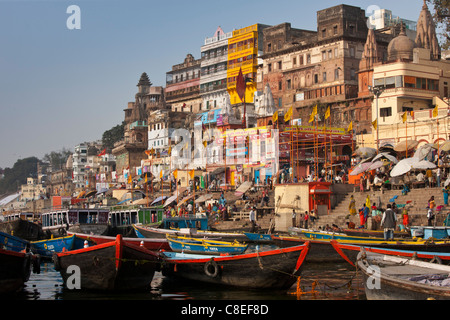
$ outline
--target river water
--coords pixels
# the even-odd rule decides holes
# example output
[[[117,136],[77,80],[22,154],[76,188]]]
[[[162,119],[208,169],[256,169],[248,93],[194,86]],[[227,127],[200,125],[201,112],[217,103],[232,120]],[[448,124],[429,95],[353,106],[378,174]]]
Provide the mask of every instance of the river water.
[[[252,300],[270,301],[309,300],[365,300],[365,294],[361,274],[356,272],[355,268],[344,261],[336,263],[307,264],[303,267],[299,287],[299,292],[295,283],[288,291],[270,291],[233,289],[201,284],[179,281],[164,277],[160,272],[156,272],[151,285],[151,289],[147,292],[131,293],[115,293],[89,292],[65,289],[61,274],[55,270],[52,262],[42,262],[41,267],[41,273],[31,275],[24,289],[16,294],[7,297],[8,299],[19,300],[63,300],[67,301],[72,300],[152,300],[157,301],[168,300],[186,301],[205,300],[213,301],[222,300],[247,301]]]

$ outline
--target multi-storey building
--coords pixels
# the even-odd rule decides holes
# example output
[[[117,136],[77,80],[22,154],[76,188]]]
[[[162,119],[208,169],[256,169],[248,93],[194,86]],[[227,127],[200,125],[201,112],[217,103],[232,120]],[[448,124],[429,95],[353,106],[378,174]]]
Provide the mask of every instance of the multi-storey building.
[[[201,48],[201,65],[200,88],[200,95],[202,98],[202,110],[208,110],[222,108],[225,104],[227,92],[227,70],[228,48],[228,39],[232,37],[232,32],[225,33],[219,26],[212,37],[206,38],[204,44]]]
[[[172,70],[166,73],[166,82],[165,95],[166,103],[170,106],[172,111],[179,112],[185,112],[196,113],[202,110],[202,99],[200,93],[201,59],[195,59],[192,54],[187,54],[187,55],[183,63],[172,66]]]
[[[73,183],[76,190],[84,190],[86,184],[87,176],[86,172],[87,156],[87,150],[88,148],[87,143],[82,143],[77,145],[72,156],[73,176]]]

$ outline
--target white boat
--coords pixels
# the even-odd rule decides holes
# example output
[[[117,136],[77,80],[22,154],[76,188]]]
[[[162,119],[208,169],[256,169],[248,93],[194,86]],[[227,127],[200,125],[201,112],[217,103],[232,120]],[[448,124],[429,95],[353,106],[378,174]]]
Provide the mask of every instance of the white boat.
[[[442,300],[446,300],[450,299],[450,266],[434,263],[427,262],[396,256],[380,254],[366,251],[364,247],[358,255],[357,262],[357,267],[363,274],[366,296],[368,300],[426,300],[431,299]]]

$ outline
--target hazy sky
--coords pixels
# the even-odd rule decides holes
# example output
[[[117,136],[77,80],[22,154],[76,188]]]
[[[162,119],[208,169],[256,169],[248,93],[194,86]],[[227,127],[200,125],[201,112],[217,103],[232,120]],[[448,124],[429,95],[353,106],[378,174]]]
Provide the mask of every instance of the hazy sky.
[[[140,75],[146,71],[154,86],[165,86],[165,73],[171,70],[172,65],[182,63],[188,52],[200,59],[200,49],[206,37],[211,37],[219,25],[226,32],[257,23],[272,25],[290,22],[293,28],[316,30],[317,24],[316,11],[343,3],[366,9],[373,5],[392,10],[394,14],[406,19],[417,21],[423,2],[419,0],[322,1],[286,0],[230,0],[226,1],[182,0],[155,1],[151,0],[86,0],[82,1],[48,0],[0,0],[0,168],[12,167],[17,159],[35,156],[40,159],[47,153],[65,148],[72,150],[79,143],[101,139],[103,132],[122,122],[127,103],[134,100]],[[80,29],[69,29],[66,24],[74,12],[67,13],[67,7],[75,4],[81,9]]]

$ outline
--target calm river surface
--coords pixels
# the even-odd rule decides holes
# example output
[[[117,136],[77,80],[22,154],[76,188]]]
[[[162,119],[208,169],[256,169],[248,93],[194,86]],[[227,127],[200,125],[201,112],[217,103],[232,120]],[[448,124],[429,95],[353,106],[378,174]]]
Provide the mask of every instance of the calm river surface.
[[[7,299],[20,300],[142,300],[188,300],[192,301],[199,300],[238,300],[242,301],[257,300],[365,300],[364,289],[360,274],[355,272],[355,268],[345,262],[333,263],[309,264],[304,266],[301,277],[300,286],[303,294],[297,295],[297,284],[293,285],[287,292],[281,291],[241,290],[187,282],[181,282],[165,277],[159,272],[155,273],[150,290],[146,292],[134,293],[113,293],[87,292],[75,290],[70,290],[64,287],[63,281],[59,272],[55,270],[52,262],[43,262],[41,266],[41,274],[32,274],[24,289],[17,294],[8,296]],[[314,287],[315,293],[311,292]]]

